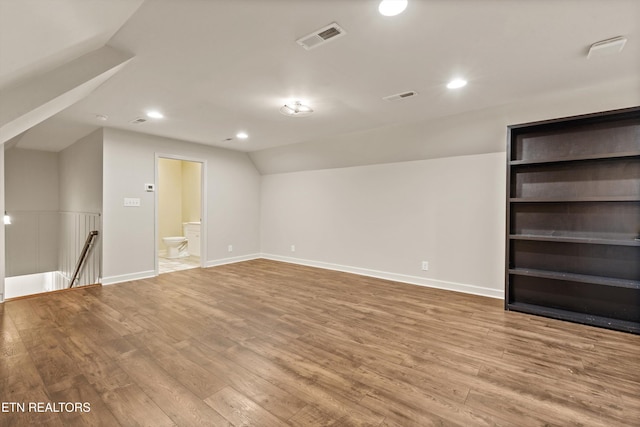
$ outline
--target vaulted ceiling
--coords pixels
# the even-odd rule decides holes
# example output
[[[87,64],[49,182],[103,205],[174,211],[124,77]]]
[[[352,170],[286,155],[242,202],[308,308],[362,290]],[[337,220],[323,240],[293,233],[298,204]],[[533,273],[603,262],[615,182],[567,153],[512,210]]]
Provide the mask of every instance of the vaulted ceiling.
[[[386,18],[377,12],[378,0],[119,0],[0,0],[0,90],[8,91],[32,81],[47,82],[49,73],[105,46],[134,59],[66,107],[48,116],[12,140],[18,147],[58,151],[97,128],[112,127],[248,152],[305,144],[380,128],[412,124],[506,105],[547,94],[586,89],[616,82],[627,82],[628,87],[640,88],[640,1],[634,0],[411,0],[404,14]],[[346,35],[307,52],[295,40],[334,22],[346,30]],[[585,58],[591,43],[617,36],[629,39],[622,53],[605,58]],[[307,118],[284,117],[278,109],[290,99],[303,99],[316,111]],[[166,118],[137,124],[129,123],[153,108],[162,111]],[[382,97],[412,89],[419,95],[401,101],[387,102]],[[445,83],[459,75],[470,81],[464,89],[448,90]],[[234,137],[238,131],[248,132],[249,138],[241,141]],[[103,122],[97,115],[109,117]]]

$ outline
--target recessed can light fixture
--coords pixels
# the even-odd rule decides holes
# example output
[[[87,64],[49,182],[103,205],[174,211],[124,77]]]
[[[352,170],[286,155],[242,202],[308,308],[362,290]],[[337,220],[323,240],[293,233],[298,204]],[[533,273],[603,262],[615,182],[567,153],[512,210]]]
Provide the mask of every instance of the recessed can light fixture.
[[[107,121],[109,116],[101,114],[96,114],[95,116],[97,120],[103,121]]]
[[[146,113],[147,117],[155,119],[160,119],[164,118],[164,116],[161,112],[154,110],[153,111],[149,111]]]
[[[237,138],[240,139],[246,139],[248,138],[248,134],[244,132],[238,132],[236,135]]]
[[[380,14],[384,16],[395,16],[403,12],[406,8],[408,4],[408,0],[382,0],[379,5],[378,9]]]
[[[457,78],[452,80],[447,84],[447,88],[452,89],[456,89],[461,88],[467,85],[467,81],[461,78]]]

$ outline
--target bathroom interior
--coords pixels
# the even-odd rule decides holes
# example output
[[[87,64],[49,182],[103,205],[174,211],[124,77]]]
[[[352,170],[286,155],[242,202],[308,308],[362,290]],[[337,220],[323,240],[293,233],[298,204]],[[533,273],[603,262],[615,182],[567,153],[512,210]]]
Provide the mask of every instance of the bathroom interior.
[[[202,166],[200,162],[165,158],[158,158],[158,270],[158,274],[201,267],[201,237]]]

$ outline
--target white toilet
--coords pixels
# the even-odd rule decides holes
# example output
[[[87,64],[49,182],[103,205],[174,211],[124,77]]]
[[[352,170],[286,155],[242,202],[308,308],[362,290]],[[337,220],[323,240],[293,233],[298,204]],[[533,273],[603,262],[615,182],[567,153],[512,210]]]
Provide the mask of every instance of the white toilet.
[[[162,237],[163,241],[167,248],[167,258],[180,258],[185,257],[189,255],[186,250],[187,242],[187,238],[181,236],[179,237]]]

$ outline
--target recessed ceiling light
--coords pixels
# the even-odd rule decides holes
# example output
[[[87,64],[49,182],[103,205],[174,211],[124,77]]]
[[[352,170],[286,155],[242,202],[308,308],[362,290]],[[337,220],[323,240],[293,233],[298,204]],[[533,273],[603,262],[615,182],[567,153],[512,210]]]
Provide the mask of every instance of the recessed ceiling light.
[[[379,13],[385,16],[395,16],[401,13],[406,9],[408,2],[407,0],[382,0],[379,5],[378,9]]]
[[[96,114],[95,116],[97,120],[103,121],[107,121],[109,116],[101,114]]]
[[[157,111],[153,110],[155,111],[149,111],[146,113],[147,117],[156,119],[160,119],[164,118],[164,116],[161,112]]]
[[[236,137],[240,139],[246,139],[248,138],[248,134],[244,132],[240,132],[236,134]]]
[[[459,78],[457,78],[452,80],[447,84],[447,88],[452,89],[456,89],[461,88],[467,85],[467,81],[463,79]]]

